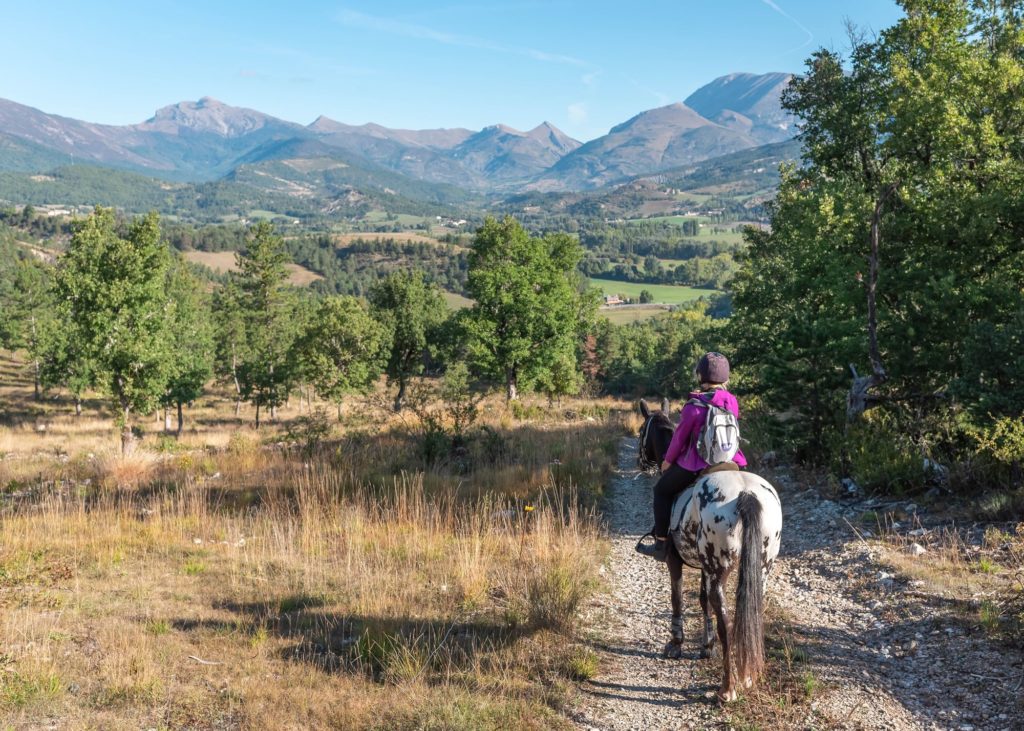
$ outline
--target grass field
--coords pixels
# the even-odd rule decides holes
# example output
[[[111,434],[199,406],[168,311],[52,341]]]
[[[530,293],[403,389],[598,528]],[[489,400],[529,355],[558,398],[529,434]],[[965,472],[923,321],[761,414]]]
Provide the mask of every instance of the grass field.
[[[643,306],[631,307],[603,307],[598,310],[598,316],[603,317],[615,325],[622,325],[654,318],[666,315],[668,311],[665,307],[657,306]]]
[[[622,282],[597,278],[590,278],[591,286],[600,289],[605,295],[618,294],[635,300],[639,298],[641,291],[646,290],[653,295],[655,303],[673,305],[686,303],[715,293],[715,290],[702,289],[673,285],[662,285],[638,283]]]
[[[449,308],[453,310],[467,308],[473,306],[473,300],[472,300],[454,292],[444,291],[442,294]]]
[[[235,261],[235,252],[231,251],[212,252],[196,251],[183,252],[183,257],[190,262],[201,264],[219,273],[238,270]],[[289,271],[289,283],[296,286],[307,286],[313,282],[322,279],[322,276],[297,264],[290,263],[285,265]]]
[[[374,210],[367,213],[363,218],[364,221],[371,223],[387,223],[385,222],[397,223],[402,226],[413,226],[425,223],[432,223],[434,219],[425,217],[408,214],[397,214],[392,218],[388,219],[388,214],[384,211],[378,210]]]
[[[25,364],[0,351],[0,683],[0,728],[440,729],[572,729],[564,709],[577,681],[596,673],[596,660],[580,610],[591,606],[606,545],[591,511],[614,464],[620,436],[638,421],[626,402],[569,399],[556,407],[539,398],[512,411],[499,398],[485,402],[479,421],[455,450],[425,463],[423,431],[415,414],[391,414],[385,392],[345,402],[340,422],[330,406],[325,441],[303,449],[288,434],[309,411],[297,397],[257,433],[251,426],[251,408],[236,417],[229,394],[213,389],[186,411],[186,431],[180,440],[162,436],[153,415],[138,418],[144,432],[139,451],[126,459],[116,453],[117,429],[101,398],[89,397],[79,418],[66,397],[34,402]]]

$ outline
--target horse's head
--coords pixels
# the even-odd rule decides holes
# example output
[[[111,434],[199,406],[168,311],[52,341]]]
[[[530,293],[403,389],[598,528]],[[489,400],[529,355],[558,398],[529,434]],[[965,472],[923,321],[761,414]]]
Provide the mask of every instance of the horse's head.
[[[639,434],[637,463],[640,469],[645,470],[655,469],[660,465],[664,455],[668,449],[675,427],[668,415],[670,407],[667,398],[662,400],[661,410],[652,410],[645,400],[641,399],[639,403],[639,409],[644,421]]]

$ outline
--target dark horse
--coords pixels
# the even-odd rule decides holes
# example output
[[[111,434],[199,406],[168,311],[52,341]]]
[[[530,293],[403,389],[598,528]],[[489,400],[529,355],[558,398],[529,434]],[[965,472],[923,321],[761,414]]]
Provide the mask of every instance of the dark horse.
[[[715,471],[702,476],[675,499],[670,524],[671,543],[667,558],[671,581],[672,618],[671,637],[663,652],[666,658],[680,658],[683,639],[682,600],[683,565],[701,569],[700,602],[705,618],[700,657],[710,658],[715,641],[711,617],[713,609],[717,623],[717,636],[722,645],[723,673],[717,697],[725,703],[736,699],[736,676],[749,688],[756,680],[764,666],[763,631],[764,591],[766,579],[779,549],[782,523],[781,506],[776,490],[765,480],[747,471]],[[640,410],[645,420],[640,432],[638,463],[644,468],[660,465],[676,427],[667,415],[669,403],[663,401],[661,411],[654,411],[641,399]],[[725,597],[725,585],[734,567],[739,567],[734,624],[730,633]],[[731,658],[735,656],[736,674],[731,673]]]

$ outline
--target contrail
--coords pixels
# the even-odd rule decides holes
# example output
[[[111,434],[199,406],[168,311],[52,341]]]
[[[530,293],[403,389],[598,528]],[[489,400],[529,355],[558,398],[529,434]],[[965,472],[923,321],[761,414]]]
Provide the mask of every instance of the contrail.
[[[812,32],[795,18],[786,12],[776,3],[772,0],[761,0],[764,4],[768,6],[774,11],[790,21],[806,34],[806,39],[800,44],[784,52],[787,53],[801,49],[813,42],[814,37]]]

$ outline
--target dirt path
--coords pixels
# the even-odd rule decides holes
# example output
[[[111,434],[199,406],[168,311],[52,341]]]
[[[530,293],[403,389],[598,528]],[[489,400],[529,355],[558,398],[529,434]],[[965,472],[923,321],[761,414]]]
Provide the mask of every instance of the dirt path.
[[[880,562],[881,548],[860,539],[849,525],[873,504],[864,502],[841,505],[822,498],[816,490],[795,485],[784,471],[769,475],[782,497],[785,520],[781,555],[769,587],[769,602],[776,602],[775,612],[788,619],[796,646],[802,650],[802,672],[812,678],[816,687],[795,728],[836,729],[961,729],[1024,729],[1024,709],[1020,704],[1024,664],[1020,652],[995,646],[975,624],[967,608],[942,595],[926,593],[919,583],[901,578]],[[605,513],[613,545],[605,571],[614,590],[592,607],[588,622],[597,628],[594,644],[601,657],[600,674],[583,685],[571,718],[583,729],[698,729],[729,728],[728,720],[712,698],[721,659],[696,660],[700,613],[696,595],[698,573],[688,568],[684,660],[671,662],[660,657],[670,624],[668,575],[665,566],[634,553],[636,537],[650,529],[650,477],[635,478],[635,442],[625,438],[620,445],[619,470],[611,485]]]

